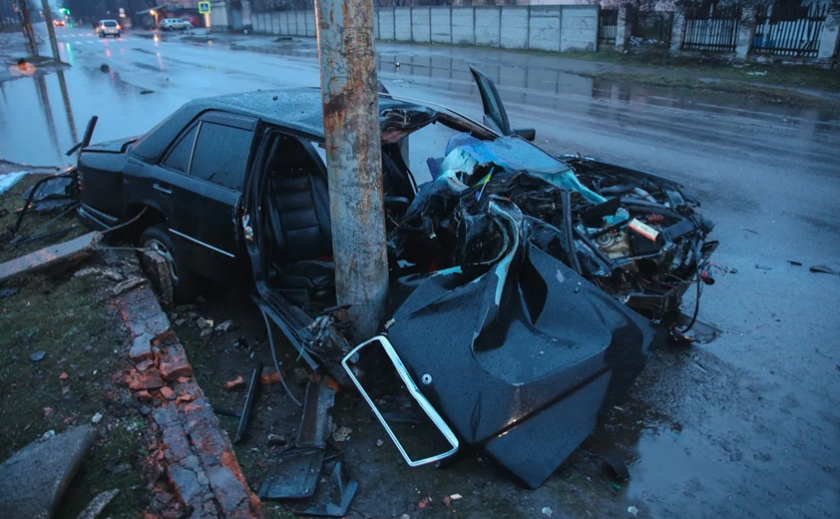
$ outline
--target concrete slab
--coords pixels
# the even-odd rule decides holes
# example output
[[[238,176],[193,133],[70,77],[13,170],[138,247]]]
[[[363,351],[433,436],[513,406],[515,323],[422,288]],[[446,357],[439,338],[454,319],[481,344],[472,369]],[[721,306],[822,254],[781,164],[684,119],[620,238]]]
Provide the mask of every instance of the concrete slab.
[[[91,232],[69,241],[49,246],[4,263],[0,265],[0,285],[9,280],[24,273],[30,273],[44,270],[57,265],[73,263],[85,258],[102,239],[102,234],[98,232]]]
[[[81,426],[45,439],[39,439],[23,448],[0,465],[0,508],[3,512],[4,519],[30,519],[38,517],[48,518],[52,516],[58,504],[74,477],[94,440],[94,432],[89,426]]]

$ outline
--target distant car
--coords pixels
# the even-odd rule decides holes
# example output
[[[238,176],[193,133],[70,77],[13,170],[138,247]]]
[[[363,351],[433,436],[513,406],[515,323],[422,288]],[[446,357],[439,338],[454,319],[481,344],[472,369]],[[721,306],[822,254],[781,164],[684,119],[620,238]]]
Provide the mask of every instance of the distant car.
[[[53,22],[55,27],[65,27],[66,23],[62,20],[54,20]]]
[[[188,30],[193,28],[192,24],[188,21],[177,18],[168,18],[161,21],[159,25],[159,29],[162,30],[172,31],[173,30]]]
[[[121,27],[119,23],[115,20],[100,20],[97,28],[97,32],[100,38],[104,38],[108,36],[121,37]]]

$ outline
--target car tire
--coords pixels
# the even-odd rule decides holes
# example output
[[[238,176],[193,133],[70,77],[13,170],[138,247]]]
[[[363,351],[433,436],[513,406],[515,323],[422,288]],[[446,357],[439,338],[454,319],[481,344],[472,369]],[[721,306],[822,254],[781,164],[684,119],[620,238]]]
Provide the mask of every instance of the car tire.
[[[149,227],[142,232],[138,241],[141,248],[156,250],[165,258],[169,266],[173,290],[173,299],[176,304],[187,303],[195,299],[199,292],[198,276],[186,267],[170,235],[163,224],[157,224]],[[143,260],[144,269],[147,265],[146,260]]]
[[[121,33],[119,32],[118,32],[115,37],[118,38],[122,37],[121,36]]]

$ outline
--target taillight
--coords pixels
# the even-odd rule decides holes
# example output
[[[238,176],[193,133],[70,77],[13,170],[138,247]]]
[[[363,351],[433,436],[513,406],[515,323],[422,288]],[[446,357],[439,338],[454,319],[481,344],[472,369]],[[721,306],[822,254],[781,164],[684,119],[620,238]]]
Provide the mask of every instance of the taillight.
[[[121,30],[121,27],[118,23],[117,28],[119,30]]]

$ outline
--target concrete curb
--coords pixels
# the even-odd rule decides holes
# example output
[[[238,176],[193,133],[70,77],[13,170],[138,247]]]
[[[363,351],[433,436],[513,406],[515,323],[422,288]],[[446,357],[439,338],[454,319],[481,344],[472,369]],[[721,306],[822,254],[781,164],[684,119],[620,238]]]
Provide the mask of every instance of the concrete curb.
[[[260,501],[250,490],[237,461],[229,439],[201,389],[192,377],[192,370],[183,347],[179,342],[149,283],[143,284],[111,300],[114,308],[118,311],[131,337],[127,350],[136,368],[125,374],[124,382],[149,410],[145,413],[153,426],[155,441],[151,447],[144,476],[150,488],[157,494],[150,504],[146,519],[158,517],[176,517],[234,519],[259,518]],[[136,266],[138,276],[143,275]]]

